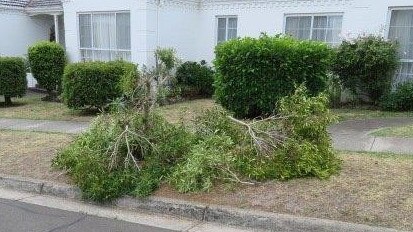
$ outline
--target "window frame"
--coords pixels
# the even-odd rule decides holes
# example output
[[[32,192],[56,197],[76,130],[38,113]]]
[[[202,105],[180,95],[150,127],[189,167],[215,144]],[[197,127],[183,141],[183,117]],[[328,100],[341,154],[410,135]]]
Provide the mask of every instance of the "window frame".
[[[82,51],[87,50],[94,52],[98,51],[121,52],[129,52],[130,59],[132,56],[132,22],[132,18],[131,11],[127,10],[119,10],[117,11],[85,11],[77,12],[76,14],[77,30],[78,34],[77,38],[78,42],[78,48],[79,56],[81,61],[98,61],[100,60],[96,60],[93,56],[91,59],[84,59],[82,56]],[[124,13],[128,13],[130,18],[130,39],[131,43],[130,45],[130,49],[110,49],[96,48],[94,47],[93,32],[93,15],[100,14],[115,14],[115,19],[117,14],[121,14]],[[80,16],[82,15],[90,15],[91,25],[91,47],[89,48],[81,47],[81,35]],[[117,28],[114,29],[117,30]]]
[[[229,19],[234,18],[237,20],[237,28],[236,26],[237,36],[235,37],[238,37],[239,19],[238,15],[218,15],[216,16],[215,17],[215,44],[219,44],[219,43],[228,41],[229,27],[228,28],[229,23]],[[219,40],[218,42],[219,32],[219,19],[225,19],[226,21],[225,36],[225,40],[220,42]]]
[[[344,12],[324,12],[322,13],[288,13],[284,14],[283,31],[284,34],[286,34],[287,20],[288,17],[311,17],[310,35],[308,40],[313,40],[313,35],[314,29],[321,29],[319,28],[314,28],[314,18],[317,17],[328,17],[341,16],[342,18],[342,23],[340,31],[342,32],[344,30],[342,29],[344,18]],[[334,44],[334,42],[332,42],[322,41],[325,42],[327,44]]]

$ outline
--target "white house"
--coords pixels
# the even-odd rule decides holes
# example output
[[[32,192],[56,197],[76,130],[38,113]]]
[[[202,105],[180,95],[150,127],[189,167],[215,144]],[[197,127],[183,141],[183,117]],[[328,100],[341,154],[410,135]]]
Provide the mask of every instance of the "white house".
[[[0,55],[25,55],[28,46],[35,41],[55,37],[58,42],[64,44],[71,61],[90,60],[110,60],[122,58],[140,64],[151,64],[153,60],[153,52],[156,47],[174,47],[184,60],[212,60],[214,56],[214,47],[218,42],[237,37],[250,36],[257,37],[262,31],[271,34],[287,33],[302,39],[322,40],[333,46],[339,44],[343,38],[353,38],[363,34],[378,34],[390,39],[399,41],[401,47],[400,51],[401,65],[398,78],[402,80],[413,77],[413,0],[205,0],[37,0],[0,0]]]

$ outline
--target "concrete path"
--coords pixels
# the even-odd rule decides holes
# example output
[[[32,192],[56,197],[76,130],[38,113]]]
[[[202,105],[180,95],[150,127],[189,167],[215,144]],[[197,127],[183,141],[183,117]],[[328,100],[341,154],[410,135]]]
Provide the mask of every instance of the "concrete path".
[[[34,120],[18,119],[0,119],[0,129],[12,130],[29,131],[47,132],[75,134],[78,134],[86,130],[90,124],[89,122],[82,122],[60,121]]]
[[[332,137],[334,148],[339,150],[356,151],[381,152],[387,152],[403,154],[413,154],[413,139],[396,138],[375,137],[369,134],[375,130],[387,127],[394,127],[413,124],[413,118],[390,118],[386,119],[351,120],[342,122],[331,127],[329,131]]]
[[[374,137],[368,134],[374,130],[385,127],[392,127],[413,124],[413,118],[390,118],[386,119],[351,120],[348,120],[332,126],[329,131],[331,134],[333,141],[334,148],[339,150],[377,152],[385,152],[413,154],[413,139],[394,138]],[[74,134],[78,134],[86,130],[90,124],[89,122],[52,121],[40,120],[10,119],[0,119],[0,129],[47,132],[54,132]]]

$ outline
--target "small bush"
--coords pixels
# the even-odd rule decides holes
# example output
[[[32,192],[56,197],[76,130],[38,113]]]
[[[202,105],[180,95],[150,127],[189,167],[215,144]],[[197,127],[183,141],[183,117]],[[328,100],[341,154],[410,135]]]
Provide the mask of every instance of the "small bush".
[[[26,92],[27,85],[26,72],[26,68],[25,64],[24,59],[15,57],[0,57],[0,95],[4,95],[6,105],[11,105],[11,98],[16,97],[22,97]]]
[[[71,64],[66,67],[63,82],[63,98],[66,105],[70,108],[77,109],[87,107],[96,107],[100,109],[113,100],[122,96],[122,94],[132,92],[136,85],[136,79],[137,75],[136,66],[131,63],[120,61],[116,61],[112,62],[86,62]]]
[[[190,62],[185,62],[178,68],[176,74],[177,84],[181,89],[184,97],[197,97],[195,96],[211,97],[213,93],[214,71],[204,63]]]
[[[411,82],[406,82],[399,85],[397,87],[395,90],[383,98],[381,105],[381,106],[384,110],[393,111],[413,111],[413,81],[409,81]]]
[[[41,41],[28,48],[28,57],[31,69],[33,76],[41,87],[47,90],[50,97],[54,91],[60,91],[61,87],[62,79],[66,62],[66,58],[64,48],[60,45],[54,42]]]
[[[216,48],[216,58],[214,62],[216,71],[215,92],[218,101],[227,109],[234,112],[237,117],[246,117],[253,118],[257,116],[271,114],[274,112],[276,103],[283,97],[292,94],[296,84],[306,83],[308,90],[311,95],[316,95],[326,89],[327,73],[330,66],[330,60],[332,52],[328,46],[320,42],[308,41],[299,41],[292,38],[279,36],[271,37],[264,35],[257,39],[253,38],[246,38],[234,40],[219,44]]]
[[[392,83],[392,79],[399,64],[398,53],[398,47],[394,42],[387,41],[380,37],[372,36],[368,36],[366,37],[361,37],[353,41],[344,41],[338,49],[333,64],[333,71],[339,76],[344,87],[349,89],[363,101],[369,100],[376,104],[380,102],[378,101],[390,91]]]

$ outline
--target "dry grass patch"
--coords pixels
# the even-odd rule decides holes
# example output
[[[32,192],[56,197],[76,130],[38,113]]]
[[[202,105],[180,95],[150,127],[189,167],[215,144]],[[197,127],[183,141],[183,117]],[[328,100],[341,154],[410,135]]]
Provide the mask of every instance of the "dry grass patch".
[[[298,215],[303,216],[329,219],[409,230],[413,230],[413,172],[413,157],[389,155],[350,153],[344,153],[339,156],[343,159],[343,168],[340,175],[334,176],[328,180],[308,179],[299,179],[286,182],[275,181],[262,184],[257,187],[243,186],[237,188],[221,185],[209,193],[189,194],[179,194],[167,186],[163,186],[155,195],[213,204],[218,204],[246,208],[250,208],[272,212]]]
[[[45,96],[45,94],[36,93],[32,92],[28,92],[26,96],[22,98],[12,98],[13,106],[9,107],[5,107],[3,103],[3,96],[0,96],[0,118],[13,118],[24,119],[47,120],[55,120],[78,121],[90,121],[95,116],[96,112],[78,111],[71,110],[66,106],[62,103],[52,102],[47,102],[41,101],[41,98]]]
[[[39,133],[33,132],[5,131],[0,129],[0,173],[3,174],[20,176],[59,182],[68,183],[69,179],[62,172],[51,169],[51,161],[56,154],[58,150],[69,144],[73,140],[73,136],[62,134]]]
[[[219,107],[219,105],[215,103],[213,99],[199,99],[197,100],[193,100],[165,106],[161,107],[157,109],[162,115],[164,115],[167,120],[172,123],[184,122],[188,122],[192,120],[196,117],[200,115],[204,111],[215,107]]]

